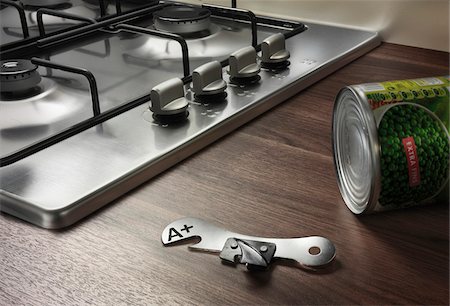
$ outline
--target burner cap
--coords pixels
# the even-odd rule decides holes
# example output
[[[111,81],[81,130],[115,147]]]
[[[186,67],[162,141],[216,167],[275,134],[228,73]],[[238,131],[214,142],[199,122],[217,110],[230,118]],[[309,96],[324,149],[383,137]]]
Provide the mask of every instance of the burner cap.
[[[0,61],[0,76],[1,84],[0,88],[2,93],[19,93],[27,91],[33,88],[40,82],[41,78],[37,70],[37,66],[32,63],[31,61],[22,59],[11,59],[9,60],[4,60]]]
[[[197,32],[203,31],[208,29],[210,24],[210,17],[211,13],[208,9],[190,6],[170,6],[154,13],[154,25],[156,29],[163,31],[181,34]]]

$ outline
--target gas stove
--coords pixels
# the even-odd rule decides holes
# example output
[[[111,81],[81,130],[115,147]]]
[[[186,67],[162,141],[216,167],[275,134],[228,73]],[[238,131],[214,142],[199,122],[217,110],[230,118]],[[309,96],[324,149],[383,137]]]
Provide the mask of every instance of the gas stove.
[[[377,46],[380,42],[377,33],[313,23],[306,23],[263,16],[236,7],[236,1],[229,7],[206,5],[199,6],[169,1],[123,1],[95,3],[86,1],[104,12],[87,17],[58,10],[62,4],[35,10],[39,20],[37,34],[1,45],[0,154],[0,210],[45,228],[61,228],[73,223],[173,165]],[[62,17],[75,23],[50,31],[52,23],[45,16]],[[11,7],[20,11],[26,5],[2,1],[3,11]]]

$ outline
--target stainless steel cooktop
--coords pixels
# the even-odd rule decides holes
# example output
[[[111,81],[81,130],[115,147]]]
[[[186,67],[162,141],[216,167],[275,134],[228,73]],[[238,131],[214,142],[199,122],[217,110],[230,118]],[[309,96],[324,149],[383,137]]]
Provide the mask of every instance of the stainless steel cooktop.
[[[80,26],[46,35],[2,50],[2,60],[13,60],[18,53],[24,59],[41,58],[33,60],[41,79],[28,94],[3,94],[0,103],[0,154],[2,159],[0,171],[0,210],[46,228],[60,228],[73,223],[269,109],[380,44],[376,33],[312,23],[301,24],[293,21],[253,16],[244,10],[213,7],[203,7],[211,12],[210,20],[199,32],[175,34],[175,38],[166,38],[168,32],[155,27],[153,20],[154,12],[174,3],[161,2],[154,10],[151,6],[125,13],[116,14],[105,20]],[[261,60],[260,44],[279,32],[283,34],[290,65],[281,69],[260,69],[260,80],[247,85],[230,81],[228,59],[236,51],[252,45],[258,50],[258,64]],[[188,102],[186,119],[174,123],[155,120],[150,93],[159,83],[179,77],[184,84],[184,98]],[[220,61],[223,79],[227,84],[226,99],[199,100],[194,97],[191,73],[198,67],[212,61]],[[81,68],[93,75],[98,91],[98,106],[93,105],[93,88],[84,75],[49,66],[60,65]],[[184,59],[179,37],[186,42],[189,57],[188,68]]]

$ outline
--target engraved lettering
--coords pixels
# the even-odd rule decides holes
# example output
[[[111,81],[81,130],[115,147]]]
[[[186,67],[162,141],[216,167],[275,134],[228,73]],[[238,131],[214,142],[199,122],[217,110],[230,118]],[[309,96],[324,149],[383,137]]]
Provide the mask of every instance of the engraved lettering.
[[[174,228],[170,228],[169,232],[169,236],[168,240],[169,242],[173,239],[172,238],[179,236],[177,237],[182,238],[184,237]]]
[[[184,225],[184,227],[179,231],[186,231],[188,233],[191,231],[189,229],[193,228],[193,226]]]

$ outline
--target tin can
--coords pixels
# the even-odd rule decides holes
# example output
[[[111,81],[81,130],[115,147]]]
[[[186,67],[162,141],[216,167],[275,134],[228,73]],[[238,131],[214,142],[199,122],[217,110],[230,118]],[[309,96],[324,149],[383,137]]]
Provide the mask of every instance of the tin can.
[[[450,142],[449,131],[449,76],[352,85],[344,88],[338,94],[334,107],[332,128],[334,159],[339,188],[344,201],[354,214],[369,213],[431,203],[439,199],[448,202],[449,168],[449,146]]]

